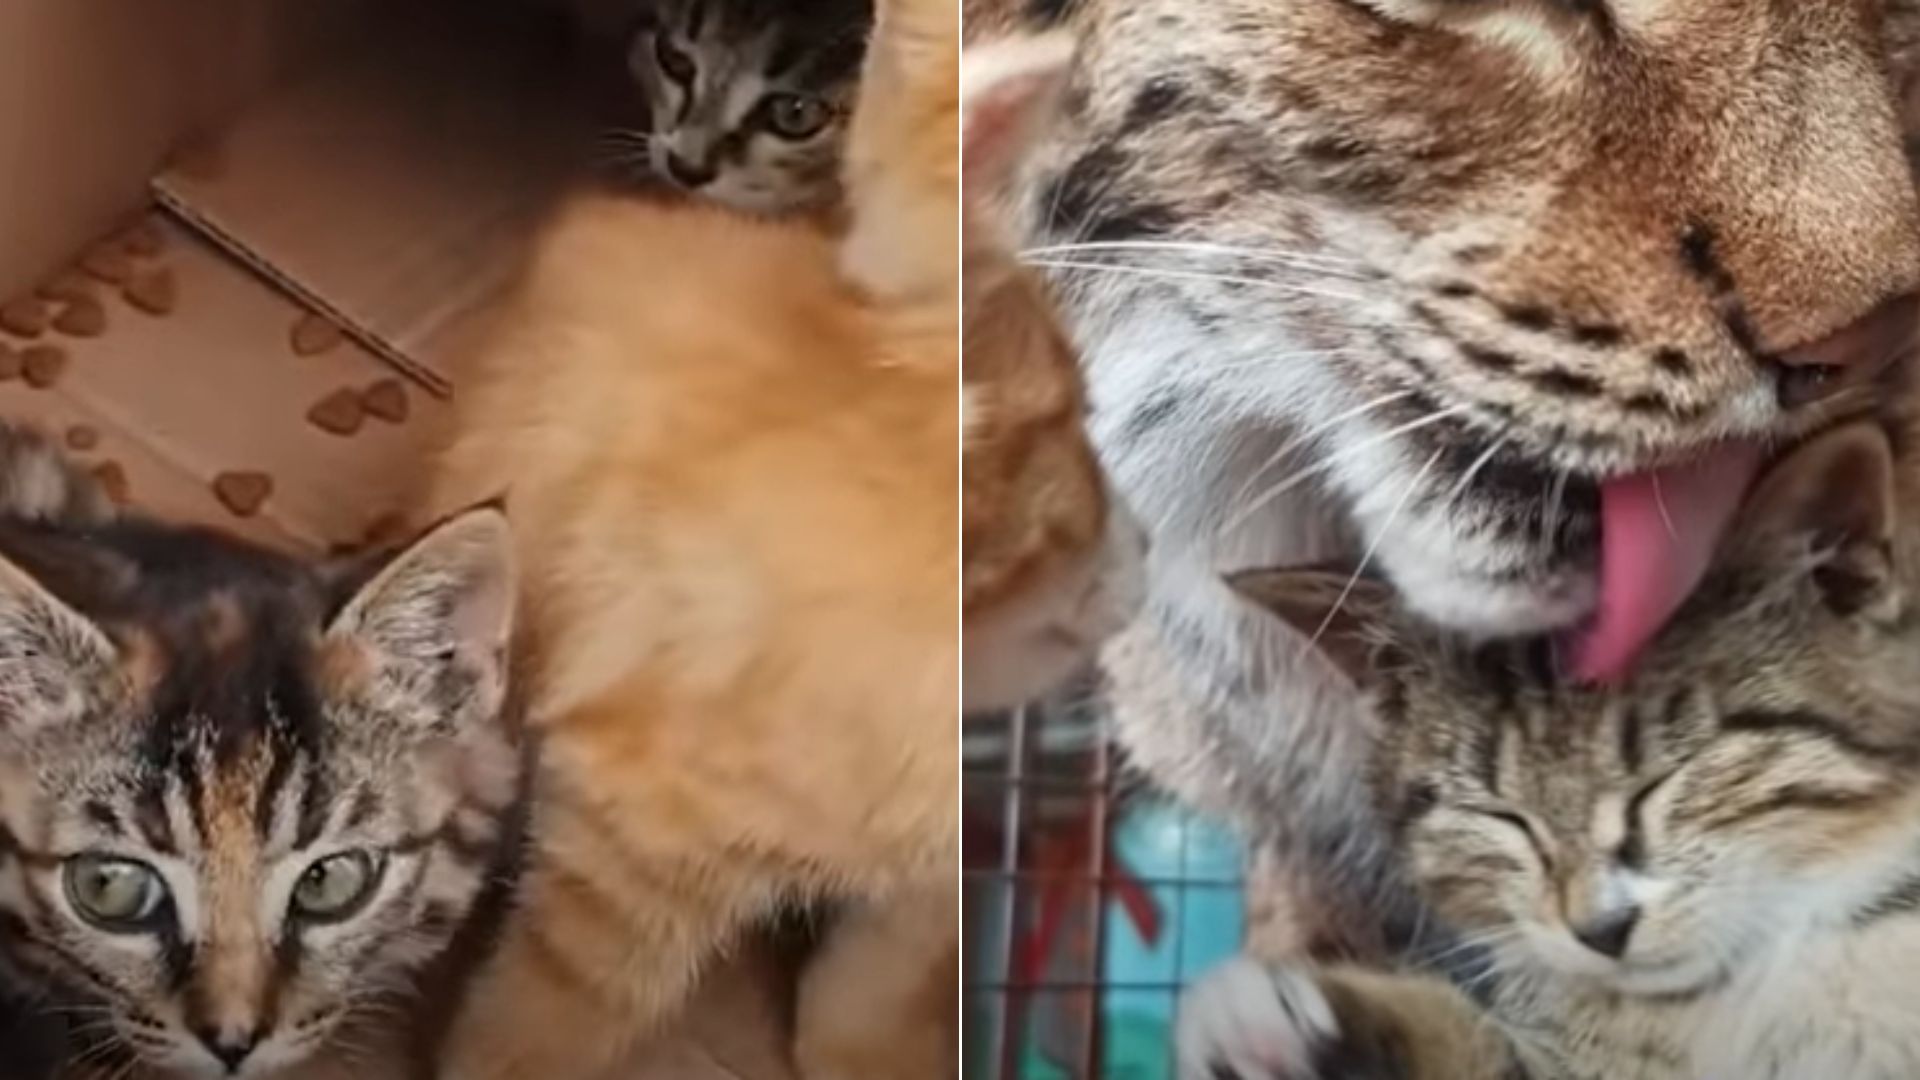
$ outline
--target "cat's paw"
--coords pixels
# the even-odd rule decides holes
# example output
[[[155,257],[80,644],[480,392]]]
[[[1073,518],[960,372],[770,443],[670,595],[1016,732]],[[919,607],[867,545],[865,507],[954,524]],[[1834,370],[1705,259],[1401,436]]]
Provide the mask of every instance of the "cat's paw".
[[[1176,1033],[1179,1080],[1322,1080],[1314,1064],[1326,1048],[1339,1042],[1341,1032],[1336,1013],[1309,973],[1301,969],[1272,968],[1245,957],[1235,957],[1190,986],[1181,998]]]

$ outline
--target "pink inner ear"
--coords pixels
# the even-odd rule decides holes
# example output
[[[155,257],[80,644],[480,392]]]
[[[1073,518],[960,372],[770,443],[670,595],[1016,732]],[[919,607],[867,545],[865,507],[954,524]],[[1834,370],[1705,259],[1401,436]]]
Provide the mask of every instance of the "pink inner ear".
[[[1042,124],[1059,85],[1064,81],[1071,57],[1071,43],[1064,38],[1039,38],[988,45],[968,50],[963,80],[962,167],[967,189],[996,186],[1003,181],[1034,131]]]

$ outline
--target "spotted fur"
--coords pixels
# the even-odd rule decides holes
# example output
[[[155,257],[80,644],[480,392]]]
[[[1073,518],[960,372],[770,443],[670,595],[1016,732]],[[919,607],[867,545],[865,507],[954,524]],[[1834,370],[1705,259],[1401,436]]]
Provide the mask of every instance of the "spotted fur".
[[[1535,632],[1580,621],[1593,606],[1598,478],[1672,461],[1724,437],[1780,435],[1804,426],[1781,354],[1836,331],[1920,282],[1920,222],[1901,144],[1889,59],[1913,34],[1910,5],[1838,0],[1779,3],[1706,0],[1564,3],[1523,0],[969,0],[969,32],[1035,21],[1068,27],[1082,42],[1063,122],[1041,148],[1012,201],[1032,260],[1047,266],[1087,368],[1097,441],[1117,486],[1152,534],[1147,614],[1110,652],[1118,728],[1139,763],[1190,799],[1238,816],[1255,835],[1303,858],[1329,909],[1375,888],[1379,838],[1341,778],[1358,767],[1350,698],[1290,632],[1248,619],[1217,580],[1222,567],[1367,556],[1425,617],[1483,635]],[[1267,708],[1277,686],[1291,707]]]
[[[1488,1080],[1510,1077],[1672,1080],[1827,1077],[1890,1080],[1920,1071],[1920,1008],[1906,989],[1920,948],[1920,610],[1920,531],[1914,520],[1915,477],[1894,481],[1886,436],[1866,424],[1821,437],[1794,454],[1760,489],[1743,538],[1627,685],[1609,691],[1564,686],[1542,647],[1461,645],[1418,625],[1365,585],[1355,607],[1329,624],[1328,643],[1369,692],[1381,751],[1372,791],[1399,858],[1440,921],[1456,933],[1456,989],[1413,958],[1400,975],[1340,967],[1250,978],[1243,963],[1197,992],[1186,1033],[1187,1075],[1204,1076],[1211,1063],[1286,1057],[1279,1076],[1350,1076],[1335,1063],[1369,1063],[1377,1075]],[[1336,595],[1323,579],[1282,573],[1250,587],[1264,596],[1298,616]]]
[[[511,624],[512,571],[501,515],[485,508],[449,520],[397,555],[351,566],[316,566],[212,532],[87,511],[78,514],[12,513],[0,520],[0,969],[32,1018],[20,1027],[66,1047],[76,1071],[177,1077],[266,1076],[340,1050],[332,1040],[410,1006],[415,981],[432,973],[452,940],[492,903],[512,862],[524,756],[506,702],[505,640]],[[136,925],[108,924],[89,914],[75,883],[87,861],[104,856],[152,875],[161,899]],[[317,866],[338,855],[369,860],[371,885],[336,917],[306,918],[290,899]],[[19,460],[9,457],[5,491],[18,492]],[[0,1061],[25,1060],[29,1046],[5,1044]]]
[[[838,200],[840,157],[872,19],[872,0],[661,0],[650,7],[629,41],[627,67],[646,100],[651,118],[642,153],[622,156],[644,161],[652,178],[748,211],[779,212],[830,206]]]

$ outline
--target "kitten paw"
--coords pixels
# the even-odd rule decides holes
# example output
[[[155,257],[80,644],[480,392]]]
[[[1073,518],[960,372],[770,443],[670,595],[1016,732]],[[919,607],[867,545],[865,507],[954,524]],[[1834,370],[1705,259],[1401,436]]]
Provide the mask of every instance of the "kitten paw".
[[[1189,987],[1181,998],[1176,1033],[1179,1080],[1321,1080],[1314,1062],[1325,1048],[1340,1041],[1340,1022],[1324,994],[1304,969],[1270,968],[1247,957],[1235,957]]]

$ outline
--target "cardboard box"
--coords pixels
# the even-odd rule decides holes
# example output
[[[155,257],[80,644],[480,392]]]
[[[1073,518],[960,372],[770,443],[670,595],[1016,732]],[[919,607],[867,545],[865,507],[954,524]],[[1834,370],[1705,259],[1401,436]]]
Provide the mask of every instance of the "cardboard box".
[[[521,261],[533,231],[589,163],[594,107],[564,12],[582,0],[185,0],[109,3],[92,0],[12,0],[0,5],[0,69],[8,72],[0,129],[0,414],[62,434],[77,457],[102,469],[136,506],[163,516],[218,523],[274,544],[310,550],[360,542],[401,509],[449,421],[463,347]],[[786,1077],[786,968],[751,950],[717,972],[681,1033],[645,1050],[630,1076]]]

